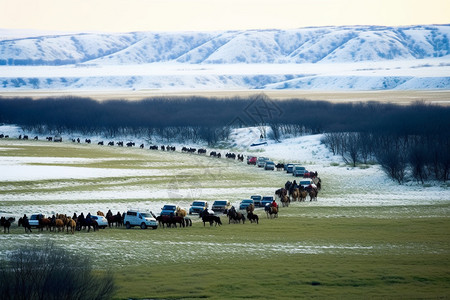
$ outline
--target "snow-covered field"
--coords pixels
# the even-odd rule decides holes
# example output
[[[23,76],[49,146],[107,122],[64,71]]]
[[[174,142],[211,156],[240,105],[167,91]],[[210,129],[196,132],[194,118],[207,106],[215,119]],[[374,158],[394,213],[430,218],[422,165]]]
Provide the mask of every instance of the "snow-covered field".
[[[235,207],[243,199],[255,194],[271,195],[287,181],[295,179],[284,172],[268,171],[239,162],[177,152],[173,153],[146,149],[99,146],[95,143],[102,137],[92,137],[93,145],[67,143],[69,136],[63,136],[64,143],[15,139],[23,132],[16,126],[0,126],[0,133],[8,134],[12,139],[0,139],[0,215],[20,217],[24,214],[42,213],[49,215],[56,213],[74,214],[111,210],[115,212],[130,209],[150,210],[158,214],[163,204],[172,203],[187,209],[193,200],[207,200],[210,204],[215,200],[230,200]],[[318,171],[324,185],[316,202],[294,202],[288,209],[282,208],[282,217],[310,218],[394,218],[441,217],[450,215],[450,189],[440,183],[433,183],[425,187],[412,181],[400,186],[391,180],[375,164],[366,169],[346,167],[338,156],[333,156],[320,142],[321,135],[286,138],[280,143],[269,140],[267,145],[254,147],[249,145],[259,141],[259,128],[243,128],[234,130],[227,143],[233,151],[250,155],[271,157],[275,162],[299,162],[311,170]],[[96,234],[35,234],[23,234],[22,229],[14,234],[0,234],[0,256],[21,246],[44,242],[49,240],[74,252],[87,250],[95,254],[95,265],[101,268],[113,261],[118,265],[163,263],[168,261],[193,262],[202,257],[226,257],[251,255],[258,250],[261,258],[297,253],[312,254],[392,254],[446,252],[445,248],[434,248],[423,245],[384,244],[366,245],[355,243],[331,243],[324,241],[270,242],[252,242],[228,240],[219,242],[211,242],[198,235],[191,235],[188,228],[181,235],[167,240],[163,235],[153,239],[139,231],[106,230]],[[201,226],[198,219],[193,217],[194,226]],[[315,207],[319,209],[304,211],[302,207]],[[228,149],[207,149],[219,151],[224,155]],[[202,145],[187,145],[197,147]]]
[[[110,148],[97,146],[94,140],[92,145],[75,145],[70,142],[56,143],[37,141],[0,140],[0,180],[2,187],[0,194],[1,213],[18,217],[26,213],[42,212],[48,214],[56,212],[68,214],[101,210],[124,211],[131,208],[141,208],[158,213],[162,206],[169,201],[187,209],[193,200],[202,199],[211,202],[218,199],[229,200],[235,205],[254,194],[271,195],[288,180],[296,179],[284,172],[273,172],[233,161],[179,153],[154,152],[147,149]],[[376,164],[366,168],[351,168],[343,164],[339,156],[333,156],[320,142],[321,135],[316,135],[288,138],[279,143],[269,140],[267,145],[252,147],[252,143],[260,141],[258,128],[235,129],[228,142],[235,152],[258,156],[266,156],[277,162],[298,162],[319,173],[324,185],[317,202],[294,203],[298,206],[353,206],[357,207],[430,205],[450,202],[450,191],[439,183],[423,186],[414,182],[398,185],[386,176]],[[24,146],[45,148],[62,147],[99,150],[114,156],[101,158],[60,157],[27,155],[19,154]],[[21,134],[19,127],[1,126],[0,132],[8,134],[12,137]],[[143,155],[138,166],[133,164],[127,165],[127,161],[134,159],[134,155]],[[242,183],[234,179],[238,174],[244,178]],[[228,151],[221,149],[207,149],[221,151],[223,155]],[[10,154],[17,148],[17,155]],[[248,177],[256,179],[249,181]]]

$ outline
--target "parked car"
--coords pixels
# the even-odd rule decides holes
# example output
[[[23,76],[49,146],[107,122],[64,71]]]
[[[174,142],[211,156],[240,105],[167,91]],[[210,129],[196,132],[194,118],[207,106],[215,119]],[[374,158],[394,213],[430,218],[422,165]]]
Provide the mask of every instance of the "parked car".
[[[177,206],[175,205],[169,204],[167,204],[162,207],[160,215],[162,216],[165,215],[175,215]]]
[[[247,164],[252,165],[256,165],[257,161],[257,157],[252,156],[248,156],[247,159]]]
[[[213,204],[211,209],[215,212],[223,212],[231,208],[231,204],[230,201],[226,200],[215,200]]]
[[[194,213],[198,214],[202,212],[209,207],[207,201],[194,201],[189,209],[189,214],[194,214]]]
[[[269,158],[265,157],[258,157],[257,162],[257,166],[259,167],[263,167],[265,166],[265,162],[269,160]]]
[[[157,228],[158,224],[156,220],[150,213],[146,213],[133,210],[130,210],[126,212],[124,219],[124,223],[127,229],[129,229],[132,227],[136,226],[140,226],[141,229],[146,229],[147,227],[151,227],[155,230]]]
[[[56,136],[55,136],[53,140],[55,141],[53,142],[62,142],[62,137],[58,135]]]
[[[261,201],[261,206],[264,207],[268,204],[273,202],[274,198],[273,196],[264,196]]]
[[[32,227],[38,227],[39,225],[39,220],[43,218],[45,218],[46,217],[42,214],[32,214],[29,219],[29,225]]]
[[[312,182],[312,179],[308,179],[310,178],[306,179],[302,179],[299,183],[299,185],[303,186],[305,188],[309,186]]]
[[[239,206],[239,210],[245,210],[250,204],[254,204],[253,200],[251,199],[245,199],[243,200],[242,200]]]
[[[100,228],[104,229],[105,228],[108,226],[108,222],[106,218],[103,216],[95,215],[91,215],[91,219],[96,221],[99,227]]]
[[[288,164],[285,166],[286,170],[287,173],[291,173],[293,172],[294,164],[290,163],[291,164]]]
[[[293,176],[298,177],[303,177],[303,175],[307,172],[305,168],[306,167],[298,166],[294,166],[293,172]]]
[[[265,170],[275,170],[275,163],[272,161],[266,161],[264,167]]]
[[[258,207],[262,205],[261,204],[262,196],[258,195],[252,195],[250,198],[254,201],[254,205]]]

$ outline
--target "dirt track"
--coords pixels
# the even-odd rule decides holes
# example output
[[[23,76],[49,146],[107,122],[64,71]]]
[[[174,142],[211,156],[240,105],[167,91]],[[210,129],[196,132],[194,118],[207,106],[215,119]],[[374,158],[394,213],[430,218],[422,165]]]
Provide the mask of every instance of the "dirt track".
[[[329,91],[314,91],[278,90],[262,91],[255,90],[217,91],[173,91],[151,90],[142,90],[134,91],[123,90],[119,91],[28,91],[0,92],[0,97],[29,97],[36,99],[51,97],[72,96],[89,97],[100,101],[118,99],[122,99],[134,101],[156,96],[181,97],[199,96],[225,98],[242,97],[247,97],[253,95],[264,94],[273,99],[277,99],[281,100],[294,98],[312,100],[323,100],[335,102],[365,102],[367,101],[388,102],[400,104],[408,104],[413,102],[420,101],[448,106],[450,105],[450,90],[437,90],[431,91],[427,90],[415,91]]]

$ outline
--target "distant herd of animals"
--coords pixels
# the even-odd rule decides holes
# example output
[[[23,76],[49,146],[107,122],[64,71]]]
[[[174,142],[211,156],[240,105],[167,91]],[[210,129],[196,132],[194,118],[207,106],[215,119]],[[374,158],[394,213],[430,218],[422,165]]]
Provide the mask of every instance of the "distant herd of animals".
[[[275,195],[279,197],[283,207],[287,207],[291,201],[305,201],[308,195],[310,196],[310,201],[317,200],[318,191],[321,189],[321,181],[316,172],[308,172],[308,177],[312,178],[312,185],[305,187],[297,184],[295,180],[293,182],[287,181],[284,187],[275,191]],[[98,228],[97,221],[84,218],[82,214],[79,216],[68,217],[62,214],[57,214],[49,218],[43,218],[39,221],[38,230],[42,231],[45,228],[51,231],[65,231],[73,233],[76,231],[87,230],[89,233],[91,226],[95,232]],[[186,216],[186,210],[179,210],[175,216],[157,216],[153,215],[161,227],[177,227],[177,223],[180,227],[185,227],[192,226],[192,221]],[[234,223],[245,223],[246,218],[252,223],[254,222],[259,223],[259,217],[254,212],[255,206],[252,204],[246,208],[247,213],[247,217],[233,207],[224,212],[229,219],[229,224]],[[212,226],[222,225],[221,218],[214,214],[209,214],[206,209],[204,212],[199,214],[204,224],[208,223]],[[114,216],[109,211],[106,216],[109,227],[115,226],[118,227],[123,226],[123,221],[124,215],[119,212]],[[4,226],[4,233],[9,232],[10,227],[16,219],[11,217],[7,218],[3,216],[0,219],[0,226]],[[279,206],[269,206],[263,207],[268,218],[278,217]],[[153,145],[148,148],[152,150],[171,151],[176,151],[175,146],[165,145],[159,146]],[[207,150],[203,148],[200,149],[183,147],[180,152],[191,153],[206,154]],[[31,227],[27,219],[21,218],[18,221],[18,226],[23,226],[26,232],[31,232]],[[244,160],[244,154],[226,153],[225,158]],[[61,137],[57,136],[55,137],[46,137],[46,141],[62,141]],[[210,157],[214,157],[221,158],[221,153],[214,151],[210,151]],[[117,142],[111,141],[106,145],[113,146],[115,145],[120,146],[124,145],[122,141]],[[277,170],[284,170],[284,164],[280,163],[276,165]],[[135,146],[135,142],[129,142],[125,144],[129,148]],[[29,140],[27,135],[20,135],[18,139]],[[75,143],[81,143],[81,139],[71,139]],[[8,135],[0,134],[0,138],[9,138]],[[84,143],[91,144],[91,139],[85,139]],[[97,215],[104,216],[102,212],[98,210]],[[97,145],[104,145],[104,141],[100,141]],[[34,136],[34,140],[39,140],[38,136]],[[144,144],[140,144],[140,148],[144,149]]]

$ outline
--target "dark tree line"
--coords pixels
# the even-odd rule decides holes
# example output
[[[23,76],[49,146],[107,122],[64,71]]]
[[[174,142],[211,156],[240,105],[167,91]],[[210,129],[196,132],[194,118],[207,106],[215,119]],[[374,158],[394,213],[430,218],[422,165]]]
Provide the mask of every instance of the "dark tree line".
[[[271,126],[271,138],[278,140],[287,135],[296,136],[304,134],[325,133],[323,141],[334,154],[340,154],[349,164],[366,163],[372,161],[379,162],[387,174],[399,182],[403,182],[408,171],[420,182],[430,179],[449,180],[450,130],[450,107],[428,105],[418,102],[411,105],[398,105],[374,102],[356,103],[334,103],[323,101],[312,101],[297,99],[274,101],[262,94],[246,98],[166,97],[155,97],[139,101],[112,100],[99,102],[88,98],[65,97],[34,100],[27,98],[0,98],[0,123],[17,124],[30,131],[59,134],[66,133],[99,134],[111,137],[124,134],[151,138],[157,136],[169,142],[174,140],[185,141],[205,141],[211,145],[227,138],[232,128],[252,126]]]

